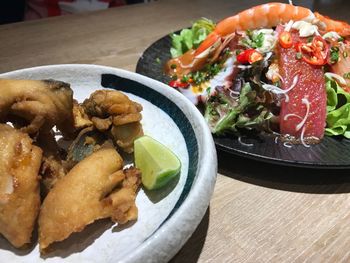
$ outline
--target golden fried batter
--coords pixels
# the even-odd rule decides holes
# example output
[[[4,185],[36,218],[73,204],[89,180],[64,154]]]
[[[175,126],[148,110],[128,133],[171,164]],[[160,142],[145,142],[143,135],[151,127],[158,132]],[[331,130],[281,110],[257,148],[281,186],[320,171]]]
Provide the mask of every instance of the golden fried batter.
[[[136,219],[137,215],[137,209],[135,205],[136,192],[139,187],[140,181],[140,174],[137,170],[124,172],[122,169],[123,161],[119,154],[112,148],[103,148],[93,153],[74,166],[66,176],[58,180],[43,202],[39,218],[39,245],[42,252],[53,242],[64,240],[74,232],[79,232],[83,230],[85,226],[93,222],[98,219],[110,217],[115,221],[122,223]]]
[[[141,112],[142,110],[142,106],[136,102],[132,101],[124,94],[118,91],[112,90],[98,90],[90,95],[89,99],[86,99],[82,105],[84,110],[90,118],[96,128],[101,131],[109,131],[115,142],[120,148],[126,152],[131,153],[133,150],[133,143],[136,138],[143,135],[143,131],[140,122],[142,118]]]
[[[90,120],[83,107],[75,100],[73,100],[73,110],[74,126],[75,128],[80,129],[94,125],[93,124],[91,120]]]
[[[46,133],[50,131],[52,127],[56,125],[65,135],[72,133],[73,123],[72,109],[73,107],[73,92],[71,89],[69,84],[63,82],[51,80],[18,80],[0,79],[0,92],[1,96],[0,105],[0,122],[11,121],[14,117],[18,124],[18,117],[25,122],[21,130],[24,132],[31,134],[36,134],[41,130]]]
[[[123,149],[127,152],[131,152],[133,149],[133,143],[135,139],[142,136],[143,135],[143,131],[142,126],[140,122],[131,122],[133,123],[128,123],[124,125],[117,126],[113,126],[111,129],[111,133],[113,137],[116,141],[117,145]]]
[[[41,194],[46,195],[56,182],[60,178],[66,175],[67,170],[62,159],[61,158],[60,149],[57,143],[53,132],[48,133],[40,133],[37,139],[36,144],[42,149],[43,153],[42,164],[39,173],[41,177]]]
[[[113,221],[120,224],[124,224],[132,220],[136,220],[138,215],[138,210],[135,203],[136,195],[138,189],[141,183],[141,175],[140,170],[133,168],[128,169],[124,170],[125,178],[122,184],[122,188],[118,191],[114,191],[109,197],[103,200],[109,205],[106,205],[106,209],[110,210],[111,217]]]
[[[32,141],[29,136],[5,124],[0,124],[0,233],[7,238],[12,245],[16,247],[20,247],[30,242],[31,237],[36,218],[38,214],[40,206],[39,179],[38,174],[41,162],[42,152],[38,147],[32,145]]]

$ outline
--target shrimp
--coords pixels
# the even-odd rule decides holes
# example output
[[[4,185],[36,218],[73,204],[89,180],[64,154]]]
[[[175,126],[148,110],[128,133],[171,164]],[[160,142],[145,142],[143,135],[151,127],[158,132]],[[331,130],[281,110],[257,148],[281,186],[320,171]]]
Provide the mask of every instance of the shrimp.
[[[325,28],[323,29],[327,32],[334,31],[338,33],[340,35],[344,37],[350,36],[350,25],[347,23],[343,21],[334,20],[326,16],[324,16],[320,14],[317,12],[315,12],[315,17],[322,23]]]
[[[250,8],[241,12],[236,15],[227,18],[218,23],[214,29],[196,50],[190,50],[181,56],[180,57],[169,60],[166,66],[166,71],[169,73],[173,73],[179,76],[198,70],[208,62],[208,58],[211,58],[213,53],[226,42],[224,39],[240,30],[251,30],[261,28],[271,28],[283,23],[287,23],[290,21],[297,21],[301,20],[312,23],[319,23],[322,30],[326,31],[334,31],[342,36],[346,36],[350,35],[350,25],[344,22],[331,19],[318,13],[314,13],[309,9],[303,7],[280,3],[269,3]]]

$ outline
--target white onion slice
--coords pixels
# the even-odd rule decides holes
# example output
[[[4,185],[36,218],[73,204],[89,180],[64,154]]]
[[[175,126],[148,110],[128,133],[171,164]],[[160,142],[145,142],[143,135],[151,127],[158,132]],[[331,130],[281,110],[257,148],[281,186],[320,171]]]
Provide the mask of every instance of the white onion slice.
[[[290,20],[286,25],[284,29],[284,31],[289,32],[291,29],[293,25],[294,21],[292,20]]]

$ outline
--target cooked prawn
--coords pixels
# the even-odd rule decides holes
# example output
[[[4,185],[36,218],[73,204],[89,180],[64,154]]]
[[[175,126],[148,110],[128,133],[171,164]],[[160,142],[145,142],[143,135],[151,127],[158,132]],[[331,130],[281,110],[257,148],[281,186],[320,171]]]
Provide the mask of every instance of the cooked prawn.
[[[350,25],[344,21],[334,20],[326,16],[324,16],[317,12],[315,12],[315,17],[323,24],[325,28],[324,29],[326,32],[333,31],[337,32],[340,35],[344,37],[350,36]]]
[[[262,28],[269,28],[277,26],[279,24],[287,23],[291,20],[296,21],[301,20],[309,22],[321,22],[321,25],[325,31],[334,31],[342,36],[346,36],[350,35],[350,25],[342,21],[333,20],[316,12],[314,13],[309,9],[299,6],[294,6],[289,4],[277,3],[269,3],[250,8],[235,15],[227,18],[218,23],[211,35],[207,37],[205,41],[198,48],[196,53],[199,54],[198,50],[204,50],[210,46],[220,37],[224,37],[238,30],[244,30]]]
[[[319,23],[322,29],[327,32],[330,31],[334,31],[342,36],[346,36],[350,35],[350,25],[345,22],[333,20],[318,13],[314,13],[309,9],[299,6],[281,3],[269,3],[250,8],[241,12],[236,15],[227,18],[218,23],[215,28],[195,51],[191,50],[179,57],[171,60],[167,64],[167,69],[168,73],[172,73],[170,68],[176,68],[174,73],[180,76],[199,69],[209,61],[206,58],[210,57],[225,42],[224,39],[229,36],[240,30],[249,30],[261,28],[272,28],[282,23],[286,23],[290,21],[298,21],[302,20],[308,22]],[[174,63],[177,67],[171,67]]]

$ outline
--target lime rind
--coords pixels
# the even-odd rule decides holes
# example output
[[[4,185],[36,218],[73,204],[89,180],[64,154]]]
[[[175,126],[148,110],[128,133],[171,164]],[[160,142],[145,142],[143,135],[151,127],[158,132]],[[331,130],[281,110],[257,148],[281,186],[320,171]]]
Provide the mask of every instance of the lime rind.
[[[142,182],[146,189],[151,190],[158,189],[166,185],[180,174],[181,168],[181,162],[179,158],[167,147],[154,139],[148,136],[143,136],[134,141],[134,147],[135,163],[136,167],[140,169],[142,174]]]

